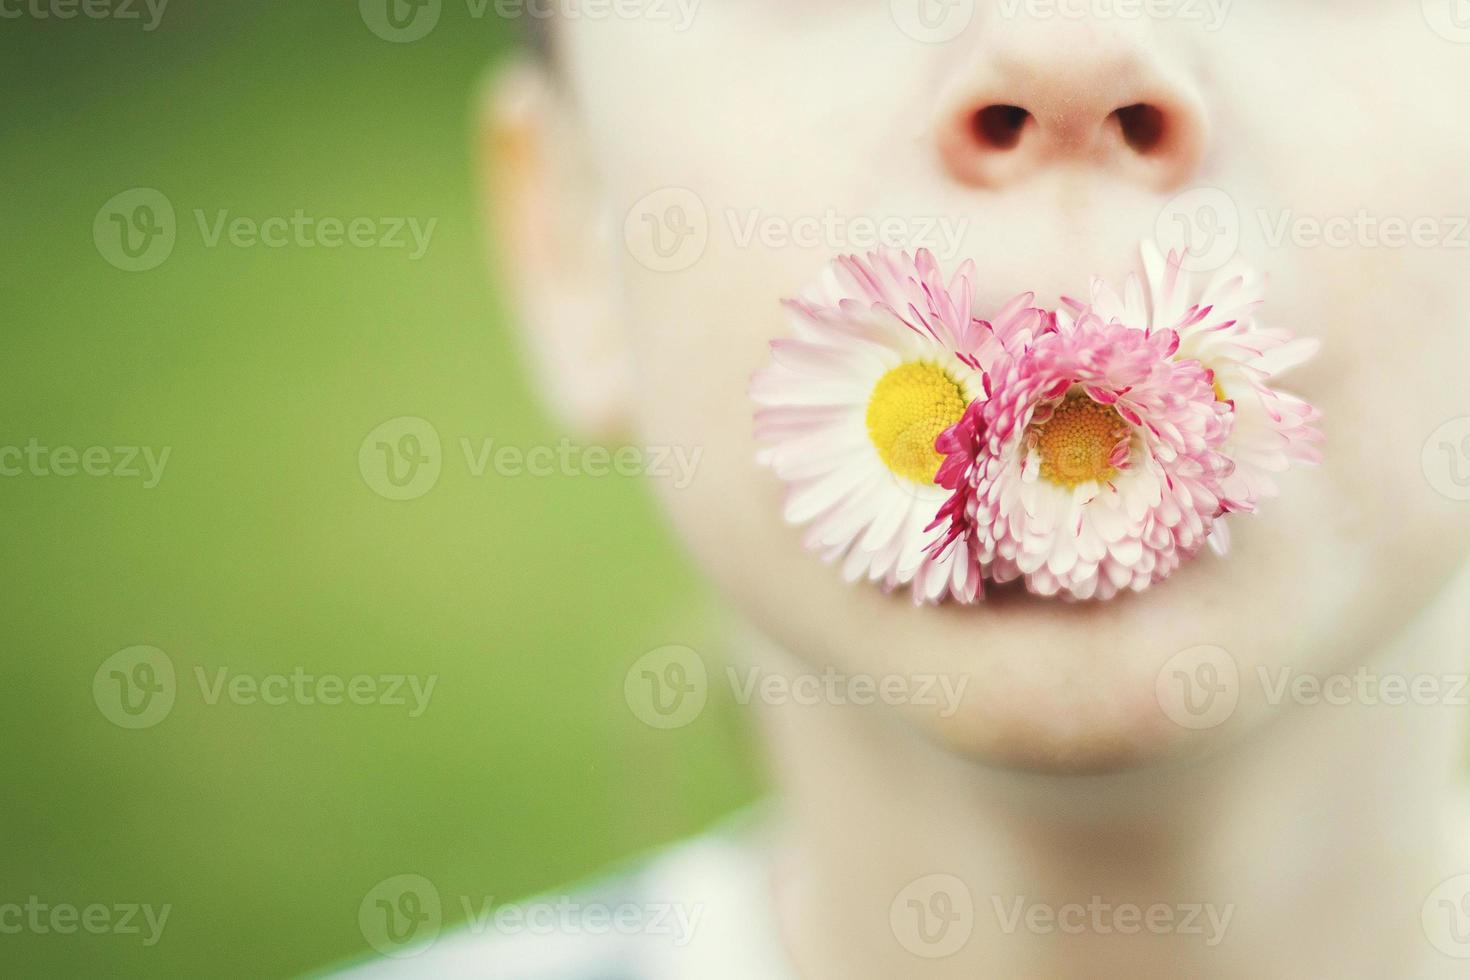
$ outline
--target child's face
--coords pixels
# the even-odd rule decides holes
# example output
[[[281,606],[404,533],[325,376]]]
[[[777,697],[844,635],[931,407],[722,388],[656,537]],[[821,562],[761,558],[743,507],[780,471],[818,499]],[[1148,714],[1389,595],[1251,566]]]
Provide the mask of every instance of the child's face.
[[[1178,2],[1174,19],[1045,16],[1059,5],[980,1],[966,31],[950,43],[923,43],[897,26],[918,0],[723,0],[698,6],[687,31],[658,18],[560,21],[562,59],[601,199],[608,201],[621,281],[615,298],[636,369],[631,408],[635,442],[704,451],[694,483],[659,491],[681,534],[718,585],[761,630],[817,667],[864,675],[970,674],[963,711],[947,719],[914,707],[914,721],[963,753],[1021,767],[1099,769],[1141,761],[1188,741],[1221,739],[1267,709],[1257,667],[1323,674],[1352,669],[1405,625],[1465,558],[1470,504],[1449,499],[1470,481],[1470,422],[1435,437],[1428,450],[1452,466],[1430,480],[1421,457],[1442,424],[1468,414],[1470,234],[1455,217],[1468,214],[1470,48],[1432,31],[1418,3],[1294,0],[1226,5]],[[1222,188],[1234,207],[1203,214],[1271,276],[1266,320],[1324,342],[1321,357],[1285,384],[1324,409],[1326,465],[1285,475],[1283,496],[1235,523],[1232,556],[1204,555],[1154,590],[1105,604],[1071,604],[996,591],[979,607],[913,608],[907,596],[849,584],[799,545],[800,532],[782,522],[778,481],[756,465],[747,382],[786,323],[777,300],[796,291],[834,254],[868,249],[861,220],[898,216],[906,245],[930,245],[950,269],[969,256],[979,265],[982,308],[1029,288],[1048,306],[1096,273],[1118,278],[1182,189]],[[1196,732],[1171,722],[1159,699],[1195,662],[1169,659],[1200,644],[1225,648],[1238,666],[1240,707],[1225,725]],[[966,128],[973,113],[989,104],[1028,107],[1050,144],[1023,128],[1016,147]],[[1133,147],[1105,127],[1111,110],[1140,101],[1164,108],[1164,138]],[[702,256],[670,258],[677,271],[650,269],[649,219],[673,246],[680,222],[709,234]],[[688,188],[698,200],[664,193],[646,215],[634,204],[660,188]],[[1129,9],[1127,4],[1062,3],[1067,11]],[[928,2],[931,15],[962,14],[968,4]]]

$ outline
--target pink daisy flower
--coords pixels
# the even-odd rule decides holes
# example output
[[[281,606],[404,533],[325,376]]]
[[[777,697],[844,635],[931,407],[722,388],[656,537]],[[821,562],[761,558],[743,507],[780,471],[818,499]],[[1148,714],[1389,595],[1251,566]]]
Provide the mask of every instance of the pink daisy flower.
[[[1274,477],[1294,463],[1320,462],[1320,413],[1309,403],[1274,386],[1278,376],[1312,358],[1320,346],[1315,340],[1296,339],[1286,330],[1266,328],[1255,314],[1264,301],[1264,278],[1238,258],[1208,280],[1184,270],[1179,253],[1163,256],[1155,245],[1146,242],[1142,249],[1144,282],[1134,273],[1126,279],[1121,295],[1102,279],[1093,279],[1090,303],[1063,300],[1073,312],[1088,309],[1099,316],[1142,330],[1172,329],[1180,337],[1177,359],[1197,360],[1213,373],[1216,398],[1233,406],[1235,417],[1232,433],[1223,450],[1235,463],[1234,471],[1223,479],[1221,491],[1226,510],[1252,512],[1261,498],[1276,496],[1279,492]],[[1227,543],[1223,521],[1214,544],[1222,551]]]
[[[915,602],[936,602],[948,595],[972,602],[981,591],[980,570],[963,549],[930,549],[940,533],[930,525],[950,493],[934,482],[944,457],[934,448],[937,438],[962,418],[968,405],[984,395],[983,371],[1011,344],[1022,344],[1049,321],[1025,296],[1016,298],[988,322],[974,316],[973,262],[946,280],[932,254],[880,251],[863,257],[845,256],[828,265],[816,285],[786,305],[791,312],[793,337],[772,342],[772,360],[752,379],[760,460],[789,485],[784,511],[787,521],[807,527],[804,544],[840,566],[848,581],[865,578],[889,589],[911,584]]]
[[[1176,358],[1180,337],[1171,330],[1143,331],[1086,312],[1077,319],[1058,313],[1053,331],[1041,331],[1029,345],[1015,345],[998,357],[986,375],[987,398],[971,406],[940,443],[948,456],[937,477],[951,494],[935,524],[948,532],[930,546],[935,555],[954,551],[953,542],[964,539],[972,561],[998,584],[1023,578],[1030,592],[1078,599],[1109,598],[1123,589],[1141,590],[1167,576],[1201,548],[1223,506],[1218,489],[1232,467],[1220,451],[1230,433],[1231,409],[1214,396],[1211,373],[1197,361]]]

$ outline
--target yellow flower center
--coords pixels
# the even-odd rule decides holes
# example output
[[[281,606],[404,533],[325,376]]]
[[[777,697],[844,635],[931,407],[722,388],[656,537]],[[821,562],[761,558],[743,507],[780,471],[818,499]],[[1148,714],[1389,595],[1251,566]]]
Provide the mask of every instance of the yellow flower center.
[[[1040,476],[1069,489],[1090,481],[1105,482],[1117,473],[1110,461],[1115,448],[1131,435],[1128,426],[1114,408],[1096,402],[1079,390],[1066,395],[1047,421],[1041,424],[1035,433],[1035,447],[1040,457]]]
[[[962,418],[966,405],[960,386],[939,365],[923,362],[909,362],[888,371],[876,384],[871,395],[866,416],[868,434],[882,461],[895,474],[923,484],[932,484],[943,459],[933,446],[937,437]]]

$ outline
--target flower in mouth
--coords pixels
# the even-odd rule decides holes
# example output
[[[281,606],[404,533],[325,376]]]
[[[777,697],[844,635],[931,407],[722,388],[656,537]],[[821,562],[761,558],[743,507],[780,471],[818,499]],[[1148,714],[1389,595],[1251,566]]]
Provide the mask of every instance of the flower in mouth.
[[[750,393],[757,404],[757,437],[763,445],[759,458],[789,485],[784,514],[790,522],[807,525],[806,545],[832,561],[840,561],[846,579],[867,578],[891,589],[911,583],[915,600],[934,602],[948,595],[971,602],[980,591],[980,571],[962,551],[929,549],[939,534],[931,528],[936,512],[950,494],[934,480],[944,461],[935,441],[962,418],[969,404],[983,395],[983,370],[1009,344],[1023,344],[1047,319],[1020,296],[987,322],[973,316],[973,264],[967,263],[947,283],[930,252],[913,254],[888,252],[839,259],[828,266],[817,285],[786,305],[792,314],[794,337],[773,342],[771,363],[755,375]]]
[[[772,343],[772,360],[752,381],[761,459],[788,484],[786,518],[807,526],[806,545],[841,565],[849,581],[865,577],[889,589],[910,583],[916,601],[976,601],[986,578],[1001,584],[1021,579],[1032,593],[1083,600],[1142,590],[1168,576],[1209,542],[1224,551],[1224,516],[1254,510],[1259,500],[1277,491],[1271,474],[1319,458],[1318,412],[1307,403],[1274,387],[1275,376],[1312,356],[1317,345],[1260,325],[1261,280],[1241,264],[1230,266],[1202,287],[1183,271],[1179,257],[1144,246],[1144,280],[1130,275],[1121,292],[1094,278],[1089,302],[1066,299],[1055,313],[1035,308],[1033,294],[1020,295],[987,320],[975,317],[972,262],[946,282],[932,255],[883,252],[837,259],[810,290],[789,303],[795,336]]]
[[[1120,294],[1101,278],[1093,279],[1089,304],[1064,300],[1073,311],[1091,310],[1095,314],[1143,330],[1171,329],[1180,336],[1176,358],[1197,360],[1213,373],[1216,398],[1231,405],[1234,416],[1233,430],[1224,448],[1235,467],[1222,481],[1221,494],[1225,511],[1253,512],[1260,500],[1279,493],[1274,477],[1294,463],[1320,462],[1320,413],[1304,400],[1273,387],[1278,376],[1312,358],[1320,346],[1315,340],[1297,339],[1288,331],[1265,327],[1256,313],[1264,301],[1264,278],[1238,257],[1208,280],[1184,269],[1179,252],[1164,256],[1152,242],[1142,247],[1144,281],[1130,274]],[[1223,521],[1212,541],[1222,552],[1227,542]]]
[[[1171,331],[1144,332],[1088,313],[1076,319],[1060,314],[1055,331],[1043,334],[1024,350],[999,357],[988,375],[988,397],[968,408],[965,419],[942,441],[948,457],[939,477],[953,494],[938,519],[949,524],[944,542],[965,538],[972,558],[997,584],[1023,578],[1030,592],[1080,599],[1109,598],[1124,589],[1141,590],[1169,574],[1202,546],[1221,507],[1217,489],[1231,464],[1220,451],[1230,431],[1230,407],[1214,397],[1211,374],[1197,362],[1175,359],[1179,337]]]

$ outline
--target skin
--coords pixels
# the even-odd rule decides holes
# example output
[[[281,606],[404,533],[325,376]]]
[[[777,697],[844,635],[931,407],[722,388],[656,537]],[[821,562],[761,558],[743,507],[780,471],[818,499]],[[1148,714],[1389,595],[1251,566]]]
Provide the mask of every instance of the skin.
[[[557,73],[522,64],[496,78],[485,120],[491,210],[547,400],[583,433],[704,451],[688,487],[654,484],[674,526],[749,633],[748,657],[770,672],[942,676],[965,683],[960,707],[767,708],[772,757],[792,815],[789,878],[810,884],[782,893],[792,952],[809,976],[1171,976],[1186,961],[1210,976],[1438,976],[1418,924],[1419,901],[1451,868],[1436,851],[1462,715],[1443,706],[1304,705],[1268,696],[1259,673],[1444,675],[1462,669],[1470,506],[1438,490],[1420,463],[1425,444],[1444,422],[1470,414],[1462,372],[1470,359],[1465,240],[1392,248],[1355,234],[1344,248],[1270,236],[1280,218],[1447,218],[1470,213],[1470,121],[1457,101],[1470,84],[1470,48],[1431,31],[1418,4],[1238,4],[1216,32],[1184,19],[1049,18],[983,3],[964,32],[947,43],[920,43],[897,28],[886,4],[745,2],[702,5],[687,32],[656,21],[567,19],[557,25]],[[1327,462],[1283,477],[1283,495],[1234,525],[1231,557],[1202,556],[1159,587],[1107,603],[1068,604],[995,589],[980,607],[914,608],[907,596],[848,585],[800,546],[800,532],[781,520],[781,485],[756,465],[747,382],[787,326],[776,301],[799,290],[833,254],[862,249],[837,235],[809,246],[739,240],[750,214],[964,219],[951,270],[966,256],[978,262],[981,311],[1029,288],[1048,304],[1100,273],[1118,280],[1177,194],[1198,186],[1224,189],[1240,215],[1240,249],[1270,273],[1267,320],[1322,339],[1323,353],[1285,384],[1324,410]],[[1251,910],[1206,958],[1184,938],[996,934],[941,962],[895,950],[885,913],[904,883],[935,867],[954,871],[977,894],[1175,896],[1213,892]],[[668,186],[691,189],[710,218],[707,248],[688,268],[656,272],[622,228],[646,194]],[[1238,707],[1217,725],[1186,728],[1164,709],[1159,677],[1200,644],[1225,649],[1239,669]],[[1224,844],[1264,861],[1337,848],[1289,903],[1269,868],[1228,872]],[[974,113],[991,105],[1019,105],[1030,113],[1013,147],[971,128]],[[1164,135],[1143,150],[1126,139],[1113,110],[1142,102],[1160,110]],[[1381,842],[1402,836],[1417,846],[1390,852]]]

